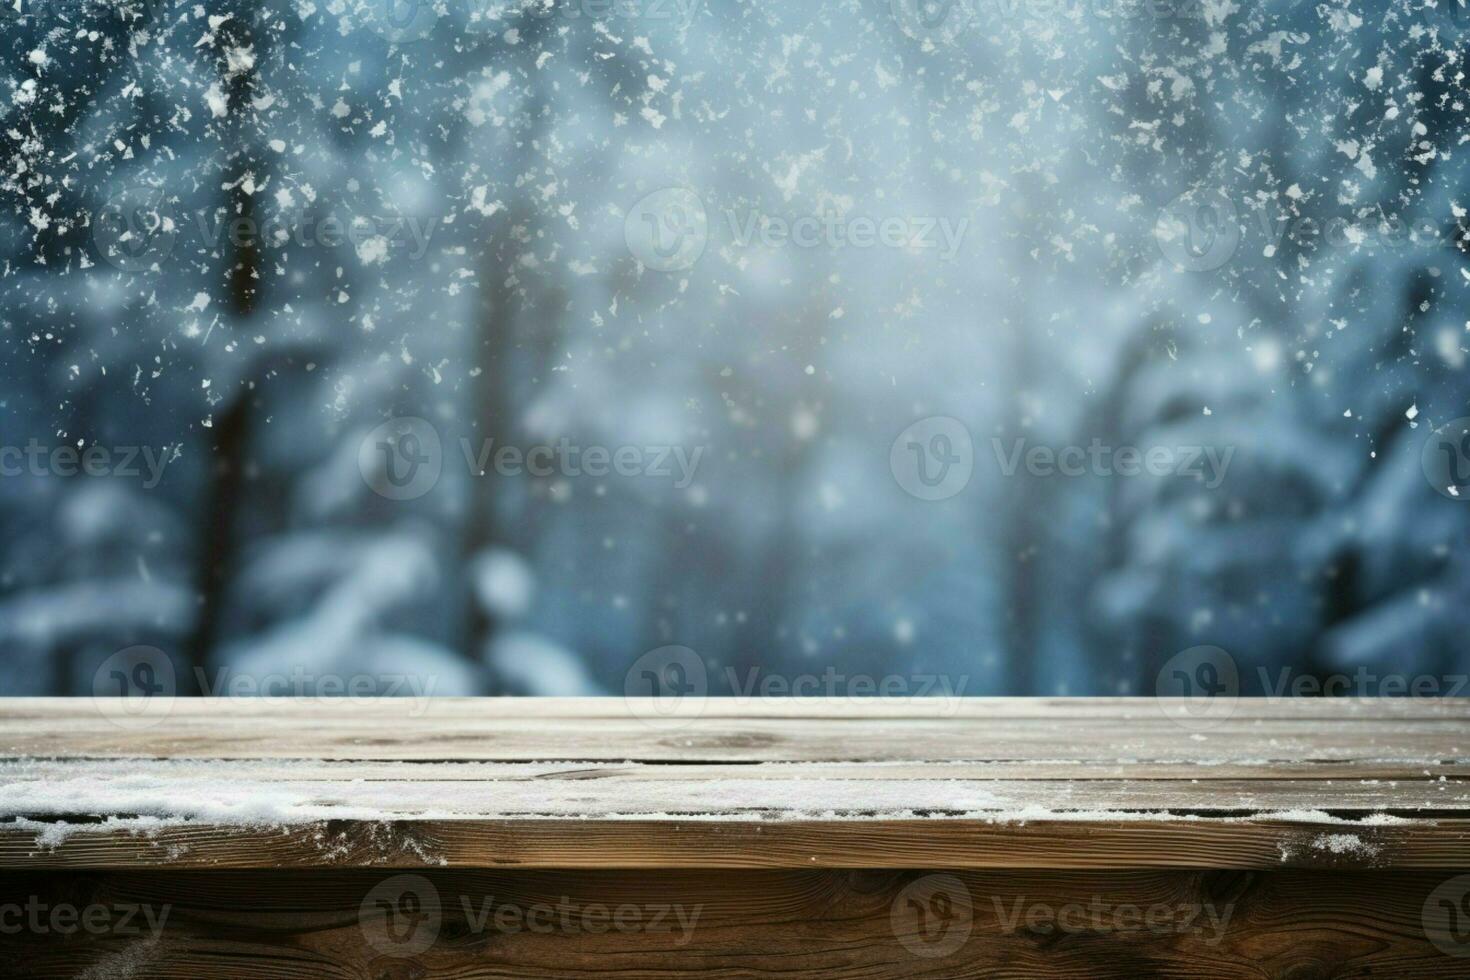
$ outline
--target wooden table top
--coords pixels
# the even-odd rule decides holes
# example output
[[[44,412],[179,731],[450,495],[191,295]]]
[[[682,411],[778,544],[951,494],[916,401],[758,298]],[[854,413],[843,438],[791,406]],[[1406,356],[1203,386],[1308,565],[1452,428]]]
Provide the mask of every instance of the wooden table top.
[[[12,868],[914,868],[1470,868],[1470,700],[1239,700],[1226,718],[1197,718],[1184,703],[1149,699],[1055,699],[704,701],[682,715],[664,716],[651,701],[554,699],[242,700],[180,699],[153,715],[131,717],[90,699],[0,699],[0,866]]]

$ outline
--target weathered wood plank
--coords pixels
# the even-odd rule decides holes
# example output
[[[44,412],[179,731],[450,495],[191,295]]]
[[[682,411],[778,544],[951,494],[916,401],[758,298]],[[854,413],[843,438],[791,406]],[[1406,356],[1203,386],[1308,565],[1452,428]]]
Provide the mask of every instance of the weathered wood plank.
[[[815,702],[800,709],[768,702],[719,706],[671,731],[636,716],[642,707],[615,701],[179,701],[156,727],[121,728],[88,701],[0,701],[0,859],[13,867],[499,867],[1015,867],[1450,867],[1470,864],[1470,712],[1451,702],[1248,703],[1217,729],[1197,733],[1174,724],[1153,702],[1011,701],[918,704]]]
[[[273,760],[158,761],[154,760],[0,760],[0,813],[40,818],[174,816],[210,821],[301,822],[306,820],[495,819],[526,817],[615,817],[701,814],[789,819],[835,813],[854,816],[920,812],[929,815],[986,814],[1012,818],[1050,813],[1164,812],[1238,817],[1260,812],[1322,810],[1362,817],[1373,814],[1451,818],[1470,815],[1470,780],[1427,776],[1386,779],[1334,779],[1247,778],[1202,780],[1135,774],[1129,779],[986,779],[982,764],[762,764],[737,766],[620,764],[368,763]]]
[[[86,702],[0,702],[0,911],[1,928],[15,903],[169,905],[172,916],[156,933],[89,932],[60,939],[46,929],[0,930],[0,975],[57,976],[416,978],[801,975],[840,977],[1185,977],[1448,976],[1467,963],[1455,935],[1431,933],[1427,916],[1445,887],[1470,893],[1470,825],[1470,710],[1452,702],[1247,704],[1208,732],[1176,724],[1153,702],[1016,702],[716,705],[676,729],[647,724],[624,702],[180,702],[155,728],[121,728]],[[566,906],[629,910],[640,924],[656,904],[700,912],[684,929],[526,928],[534,912]],[[432,941],[410,951],[387,933],[388,912],[406,937],[424,904],[401,905],[403,874],[438,898]]]
[[[1287,872],[1150,872],[798,871],[774,872],[428,872],[403,880],[362,872],[46,875],[0,874],[0,904],[146,909],[163,925],[155,934],[142,914],[132,916],[141,933],[80,931],[64,937],[30,929],[7,937],[0,974],[38,979],[125,976],[172,980],[321,980],[325,978],[518,978],[677,977],[970,978],[1238,978],[1389,977],[1407,980],[1465,975],[1468,963],[1435,944],[1424,915],[1425,904],[1449,875],[1424,872]]]
[[[15,699],[0,702],[0,753],[12,757],[291,758],[413,760],[740,762],[803,761],[1007,761],[1268,763],[1325,760],[1432,764],[1470,762],[1470,707],[1454,701],[1241,701],[1234,715],[1217,727],[1201,733],[1170,721],[1168,703],[1153,700],[1108,701],[944,700],[903,702],[807,701],[786,705],[755,700],[728,707],[713,699],[680,726],[643,720],[656,712],[615,698],[604,701],[489,699],[351,701],[179,699],[165,720],[152,728],[121,728],[84,699]]]
[[[1377,780],[1389,790],[1401,780],[1443,782],[1449,791],[1470,778],[1470,762],[1427,764],[1416,771],[1410,762],[1331,760],[1300,762],[1216,763],[1029,761],[952,761],[718,763],[695,762],[674,764],[585,760],[532,762],[279,759],[140,759],[126,761],[110,758],[44,759],[0,756],[0,780],[19,782],[56,774],[52,766],[75,773],[86,772],[97,779],[116,778],[138,765],[186,766],[226,766],[269,770],[275,782],[360,780],[373,781],[481,782],[487,779],[522,781],[611,779],[653,782],[736,778],[791,782],[813,779],[859,779],[876,782],[945,779],[1027,782],[1031,781],[1146,782],[1157,781],[1224,782],[1242,785],[1282,781],[1368,783]]]
[[[752,698],[710,697],[701,702],[699,718],[837,718],[862,719],[1034,718],[1042,719],[1159,717],[1181,701],[1149,697],[1075,698],[964,697],[960,698]],[[244,698],[195,698],[174,699],[171,715],[178,718],[227,716],[256,717],[264,712],[281,717],[309,717],[324,703],[352,703],[360,716],[394,719],[431,714],[438,720],[475,719],[492,712],[496,717],[524,719],[609,719],[634,717],[625,698],[304,698],[276,697]],[[1364,719],[1405,718],[1470,720],[1470,698],[1402,698],[1238,698],[1231,717],[1235,720]],[[30,697],[1,699],[7,717],[91,719],[101,717],[87,698]]]
[[[961,819],[779,821],[737,820],[410,820],[386,822],[326,821],[265,828],[196,823],[158,826],[145,821],[117,827],[69,828],[63,839],[48,841],[44,824],[0,830],[0,868],[421,868],[905,868],[909,867],[1103,869],[1152,868],[1248,869],[1297,868],[1470,868],[1470,820],[1415,820],[1389,824],[1304,822],[1290,817],[1229,820],[1106,815],[1083,818],[1000,821]]]

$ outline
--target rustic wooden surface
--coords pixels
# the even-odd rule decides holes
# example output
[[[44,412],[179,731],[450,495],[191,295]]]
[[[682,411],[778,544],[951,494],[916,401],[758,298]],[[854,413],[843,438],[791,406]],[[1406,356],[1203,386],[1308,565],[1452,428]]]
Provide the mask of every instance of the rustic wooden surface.
[[[1470,959],[1449,956],[1426,937],[1421,908],[1446,875],[1424,872],[1271,871],[1267,872],[951,872],[937,879],[951,902],[948,920],[923,933],[908,898],[932,899],[928,871],[554,872],[423,871],[437,899],[438,916],[423,920],[411,939],[433,939],[423,951],[391,945],[373,908],[374,888],[393,885],[382,872],[0,873],[0,906],[29,900],[116,909],[145,906],[167,919],[156,937],[139,914],[140,934],[0,935],[0,975],[39,980],[114,977],[186,980],[405,980],[413,978],[747,978],[751,977],[900,978],[1118,978],[1281,978],[1295,980],[1340,977],[1446,980],[1470,974]],[[578,913],[632,907],[621,930]],[[1115,915],[1129,907],[1158,911],[1151,928],[1141,914]],[[533,915],[533,910],[561,905],[569,915]],[[516,911],[497,922],[486,912]]]
[[[650,724],[623,700],[177,701],[167,718],[150,728],[122,728],[88,700],[30,699],[0,702],[0,863],[9,868],[270,868],[307,867],[750,868],[1469,868],[1470,862],[1470,705],[1457,701],[1241,701],[1229,721],[1203,733],[1180,727],[1155,700],[978,700],[919,702],[707,702],[698,717]]]
[[[647,706],[616,701],[181,701],[153,728],[121,728],[86,701],[0,700],[0,977],[213,980],[816,976],[833,978],[1470,977],[1470,704],[1407,700],[1240,702],[1229,721],[1203,732],[1180,725],[1155,701],[710,702],[677,727],[639,720]],[[107,929],[8,928],[32,906],[105,912]],[[573,911],[541,930],[526,924],[547,908]],[[1464,929],[1440,928],[1437,909]]]
[[[165,720],[151,728],[121,729],[86,699],[0,699],[0,751],[7,757],[411,760],[736,762],[915,761],[1247,762],[1388,762],[1398,774],[1415,765],[1470,762],[1470,699],[1242,699],[1224,725],[1195,737],[1168,717],[1183,710],[1159,699],[934,699],[925,701],[712,699],[682,725],[646,721],[623,699],[390,699],[370,701],[303,699],[177,699]]]

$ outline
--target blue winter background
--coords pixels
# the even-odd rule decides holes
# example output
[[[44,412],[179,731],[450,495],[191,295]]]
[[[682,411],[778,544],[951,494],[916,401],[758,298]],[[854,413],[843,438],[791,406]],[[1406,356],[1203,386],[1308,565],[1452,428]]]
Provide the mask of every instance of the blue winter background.
[[[1433,428],[1470,413],[1470,268],[1459,227],[1470,204],[1465,21],[1454,0],[964,0],[914,11],[905,1],[450,0],[384,9],[381,0],[5,0],[0,30],[0,445],[148,447],[169,457],[161,478],[15,473],[0,481],[0,694],[87,693],[103,660],[136,644],[167,651],[187,693],[204,670],[434,676],[437,693],[621,694],[628,666],[649,650],[678,643],[718,670],[966,677],[965,694],[1152,694],[1159,665],[1188,647],[1228,649],[1252,692],[1258,669],[1452,674],[1470,670],[1470,505],[1435,491],[1420,464]],[[702,446],[696,478],[472,474],[459,446]],[[1006,475],[993,447],[1205,446],[1234,451],[1224,483],[1169,477]],[[958,249],[794,243],[737,234],[749,215],[965,223]],[[932,415],[958,419],[974,441],[964,490],[936,501],[907,492],[889,456],[897,436]],[[400,501],[363,469],[363,441],[387,420],[423,418],[442,440],[442,474],[429,492]],[[695,196],[708,212],[707,246],[688,269],[652,269],[631,244],[641,201],[667,187]],[[329,215],[431,232],[343,242],[299,232]],[[1179,199],[1230,203],[1197,211],[1182,246],[1159,217]],[[1277,234],[1307,219],[1338,234]],[[265,231],[232,237],[236,217]],[[1238,236],[1223,263],[1209,249]]]

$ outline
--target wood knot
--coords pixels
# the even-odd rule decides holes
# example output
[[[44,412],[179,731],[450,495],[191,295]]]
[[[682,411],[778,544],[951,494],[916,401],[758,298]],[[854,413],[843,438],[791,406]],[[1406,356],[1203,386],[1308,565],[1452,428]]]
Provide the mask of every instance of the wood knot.
[[[367,980],[422,980],[430,973],[425,966],[416,960],[409,958],[379,957],[368,964]]]

